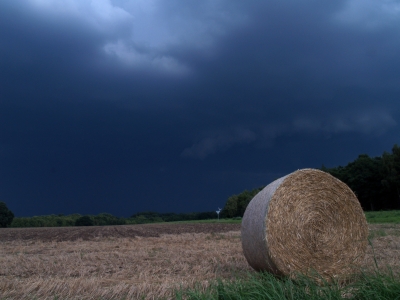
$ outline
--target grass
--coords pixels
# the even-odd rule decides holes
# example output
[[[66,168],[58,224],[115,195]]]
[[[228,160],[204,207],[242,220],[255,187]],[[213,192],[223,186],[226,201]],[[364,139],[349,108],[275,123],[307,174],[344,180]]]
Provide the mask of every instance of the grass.
[[[396,224],[400,224],[400,210],[392,210],[390,211],[366,211],[365,214],[368,223],[373,224],[392,223]],[[241,218],[235,218],[231,219],[224,219],[216,220],[218,219],[204,220],[185,221],[171,222],[172,223],[227,223],[240,224],[241,222]]]
[[[371,211],[365,212],[365,213],[368,223],[395,223],[400,224],[400,211],[398,210],[393,210],[391,211]]]
[[[269,299],[273,300],[288,299],[355,299],[359,300],[376,299],[400,299],[400,282],[399,273],[395,274],[389,269],[389,272],[381,271],[389,265],[390,256],[392,259],[396,256],[393,252],[400,249],[400,243],[392,237],[399,237],[399,230],[398,226],[392,225],[383,226],[379,225],[371,225],[369,240],[390,236],[385,242],[373,241],[379,253],[370,255],[370,259],[373,259],[376,267],[378,267],[378,261],[382,268],[373,272],[364,273],[355,281],[344,286],[337,284],[328,284],[318,285],[311,279],[304,277],[296,281],[289,278],[280,279],[268,273],[253,273],[246,279],[240,279],[236,281],[227,281],[219,280],[205,289],[197,289],[181,290],[177,292],[176,299],[210,300],[214,299],[218,300],[222,299],[226,300],[253,299]],[[365,213],[368,223],[372,224],[381,223],[391,223],[400,224],[400,211],[378,211]],[[388,260],[382,264],[382,260],[385,255]],[[370,252],[374,246],[371,241]]]
[[[216,219],[198,220],[182,221],[170,222],[167,223],[175,223],[179,224],[180,223],[182,224],[187,223],[191,224],[192,223],[214,223],[233,224],[241,224],[241,218],[233,218],[229,219]]]
[[[400,210],[392,210],[390,211],[366,211],[365,214],[368,223],[373,224],[392,223],[396,224],[400,224]],[[241,218],[235,218],[231,219],[223,219],[217,220],[218,219],[205,220],[185,221],[175,222],[178,223],[231,223],[240,224],[241,222]]]
[[[345,285],[324,283],[319,285],[314,281],[306,277],[301,277],[296,280],[288,278],[280,279],[268,273],[251,274],[247,279],[232,282],[219,280],[204,291],[196,288],[183,291],[181,290],[176,293],[176,299],[209,300],[225,300],[258,299],[263,300],[268,299],[275,300],[291,299],[308,300],[327,299],[331,300],[340,299],[355,299],[359,300],[388,299],[400,299],[400,281],[398,276],[391,273],[377,273],[363,274],[356,280],[349,284]]]

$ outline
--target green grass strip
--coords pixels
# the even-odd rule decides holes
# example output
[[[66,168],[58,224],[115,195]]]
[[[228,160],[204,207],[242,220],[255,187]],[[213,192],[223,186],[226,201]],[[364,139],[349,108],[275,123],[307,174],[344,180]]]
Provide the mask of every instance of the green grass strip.
[[[368,223],[400,223],[400,211],[398,210],[394,210],[390,211],[375,211],[365,212],[365,213]]]
[[[218,280],[203,292],[200,288],[195,288],[191,290],[178,291],[176,295],[176,299],[209,300],[240,300],[244,299],[265,300],[303,300],[314,300],[327,299],[331,300],[340,299],[368,300],[381,299],[400,300],[400,279],[392,273],[384,274],[379,273],[371,274],[362,274],[357,280],[352,283],[342,286],[338,284],[330,284],[326,282],[322,284],[318,284],[313,280],[306,277],[302,276],[295,280],[287,278],[280,279],[268,273],[258,273],[260,274],[251,275],[246,279],[242,279],[230,282]]]

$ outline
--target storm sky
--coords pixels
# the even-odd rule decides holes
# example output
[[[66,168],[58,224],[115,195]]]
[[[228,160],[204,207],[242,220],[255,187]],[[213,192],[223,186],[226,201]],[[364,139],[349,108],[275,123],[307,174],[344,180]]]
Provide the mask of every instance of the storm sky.
[[[363,153],[377,157],[400,141],[400,0],[279,1],[193,0],[0,0],[0,197],[17,217],[64,213],[96,214],[104,212],[126,217],[141,211],[175,212],[212,211],[223,206],[229,196],[264,185],[299,168],[334,167],[347,164]]]

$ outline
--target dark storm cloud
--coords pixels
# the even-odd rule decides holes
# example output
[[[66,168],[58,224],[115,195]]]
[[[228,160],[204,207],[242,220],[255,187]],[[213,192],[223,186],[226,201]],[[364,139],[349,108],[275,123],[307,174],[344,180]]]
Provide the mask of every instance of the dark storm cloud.
[[[34,212],[34,203],[48,199],[46,213],[62,210],[101,212],[125,213],[108,207],[110,199],[118,199],[119,203],[130,203],[127,210],[153,209],[168,210],[207,210],[210,205],[241,189],[255,187],[296,168],[345,163],[361,152],[380,154],[398,141],[400,78],[400,5],[397,1],[357,0],[327,2],[315,1],[181,1],[141,0],[133,1],[35,0],[25,1],[0,1],[0,149],[1,177],[8,187],[0,189],[0,197],[15,200],[20,207],[26,198],[33,198],[31,206],[20,214]]]
[[[258,6],[251,23],[224,40],[222,54],[203,72],[211,76],[205,85],[211,88],[206,104],[230,116],[236,123],[244,128],[258,132],[259,139],[270,139],[289,132],[316,132],[338,134],[345,132],[353,132],[357,134],[382,134],[397,125],[398,109],[397,103],[400,61],[396,51],[399,45],[399,18],[392,18],[386,23],[385,10],[375,11],[376,7],[370,8],[371,3],[358,2],[358,9],[365,11],[356,21],[352,20],[354,3],[348,2],[339,2],[326,8],[322,3],[311,7],[312,2],[280,2],[279,4]],[[394,2],[388,2],[390,14],[395,13],[398,5]],[[189,149],[203,145],[213,137],[209,135]],[[376,25],[371,26],[371,21],[367,16],[373,12]],[[231,128],[226,128],[226,134],[229,138]]]
[[[203,139],[198,143],[189,148],[187,148],[181,153],[185,157],[204,158],[209,155],[214,153],[220,149],[229,149],[233,145],[237,143],[248,143],[254,141],[256,137],[254,133],[248,130],[244,130],[239,128],[231,132],[223,132],[219,134],[215,134],[214,136]]]

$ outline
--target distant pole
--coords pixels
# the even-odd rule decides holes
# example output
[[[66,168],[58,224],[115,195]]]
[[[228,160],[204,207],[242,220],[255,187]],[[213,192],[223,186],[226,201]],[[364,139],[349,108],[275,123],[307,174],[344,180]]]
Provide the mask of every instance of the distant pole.
[[[219,215],[221,211],[221,210],[219,207],[218,210],[216,212],[218,216],[218,222],[219,220]]]

